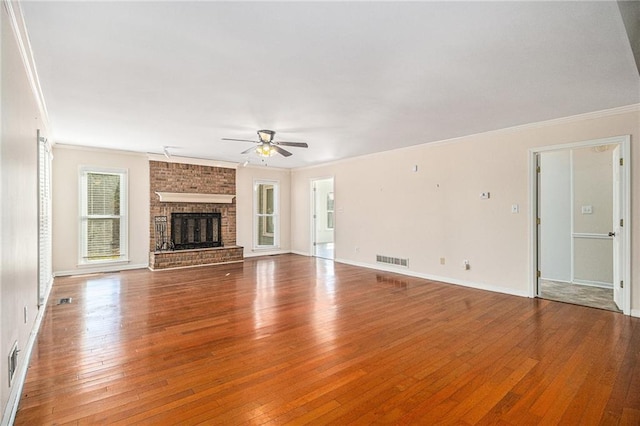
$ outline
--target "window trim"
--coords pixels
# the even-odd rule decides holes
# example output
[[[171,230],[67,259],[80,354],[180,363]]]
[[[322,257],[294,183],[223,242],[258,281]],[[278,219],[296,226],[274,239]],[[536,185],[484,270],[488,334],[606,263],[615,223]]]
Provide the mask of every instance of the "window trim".
[[[128,237],[128,208],[129,204],[128,199],[128,169],[98,167],[90,166],[80,166],[78,177],[78,198],[79,202],[78,211],[78,266],[89,266],[105,264],[129,263]],[[85,233],[85,221],[90,218],[87,212],[87,175],[90,173],[105,174],[115,174],[120,176],[120,215],[116,216],[108,215],[98,215],[102,217],[116,217],[120,219],[120,254],[119,258],[109,259],[91,260],[86,258],[87,245],[87,241]]]
[[[279,191],[280,182],[277,180],[270,180],[256,179],[253,183],[253,250],[261,250],[278,249],[280,246],[280,225],[279,210],[280,206]],[[258,192],[260,185],[273,185],[273,199],[274,205],[272,214],[260,214],[258,209],[260,201]],[[258,232],[259,226],[258,227],[260,220],[265,220],[269,217],[273,217],[273,233],[268,233],[273,235],[273,244],[269,245],[263,245],[259,244]]]

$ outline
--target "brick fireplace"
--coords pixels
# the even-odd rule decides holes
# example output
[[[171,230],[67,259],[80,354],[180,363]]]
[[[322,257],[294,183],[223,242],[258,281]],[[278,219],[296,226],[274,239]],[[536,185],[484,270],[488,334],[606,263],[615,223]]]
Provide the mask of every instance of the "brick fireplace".
[[[236,170],[231,168],[215,167],[201,165],[156,161],[150,160],[150,247],[149,267],[153,270],[243,261],[243,248],[236,245],[236,204],[235,200],[236,182]],[[188,248],[179,250],[174,249],[171,221],[172,213],[178,213],[178,217],[219,217],[219,232],[219,242],[216,247],[199,248],[204,244],[184,244],[185,236],[181,237],[178,246]],[[212,230],[207,228],[207,222],[202,222],[202,230],[193,233],[196,243],[200,243],[200,236],[210,235]],[[199,225],[200,221],[184,222]],[[158,236],[163,235],[163,241]]]

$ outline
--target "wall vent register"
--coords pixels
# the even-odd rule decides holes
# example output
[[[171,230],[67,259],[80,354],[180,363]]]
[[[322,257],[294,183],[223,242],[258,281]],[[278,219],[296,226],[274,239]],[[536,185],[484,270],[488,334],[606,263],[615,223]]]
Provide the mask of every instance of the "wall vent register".
[[[381,255],[376,255],[376,262],[381,263],[393,265],[397,266],[408,267],[409,260],[410,259],[393,257]]]

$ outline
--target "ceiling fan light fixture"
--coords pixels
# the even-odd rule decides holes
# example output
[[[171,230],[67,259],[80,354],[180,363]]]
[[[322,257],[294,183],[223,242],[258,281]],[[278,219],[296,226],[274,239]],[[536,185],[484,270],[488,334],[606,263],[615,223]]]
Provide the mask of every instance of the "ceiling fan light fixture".
[[[276,154],[276,149],[269,143],[263,142],[256,147],[256,153],[261,156],[264,157],[270,157]]]
[[[257,130],[258,140],[239,139],[231,138],[223,138],[221,139],[227,141],[250,142],[258,145],[257,146],[249,148],[242,152],[241,155],[248,154],[254,151],[261,157],[270,157],[279,154],[286,158],[294,154],[281,147],[283,146],[287,147],[308,148],[308,144],[305,142],[280,141],[276,142],[273,140],[276,132],[271,130]]]
[[[270,130],[259,130],[257,133],[261,142],[264,144],[267,143],[271,143],[275,134],[275,132]]]

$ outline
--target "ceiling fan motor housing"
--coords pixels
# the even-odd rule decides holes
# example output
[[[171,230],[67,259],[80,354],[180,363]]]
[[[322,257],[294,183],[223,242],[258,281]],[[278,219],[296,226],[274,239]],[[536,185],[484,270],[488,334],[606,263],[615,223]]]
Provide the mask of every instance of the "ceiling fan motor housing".
[[[264,143],[272,143],[275,133],[275,131],[269,130],[258,130],[257,133],[261,142]]]

